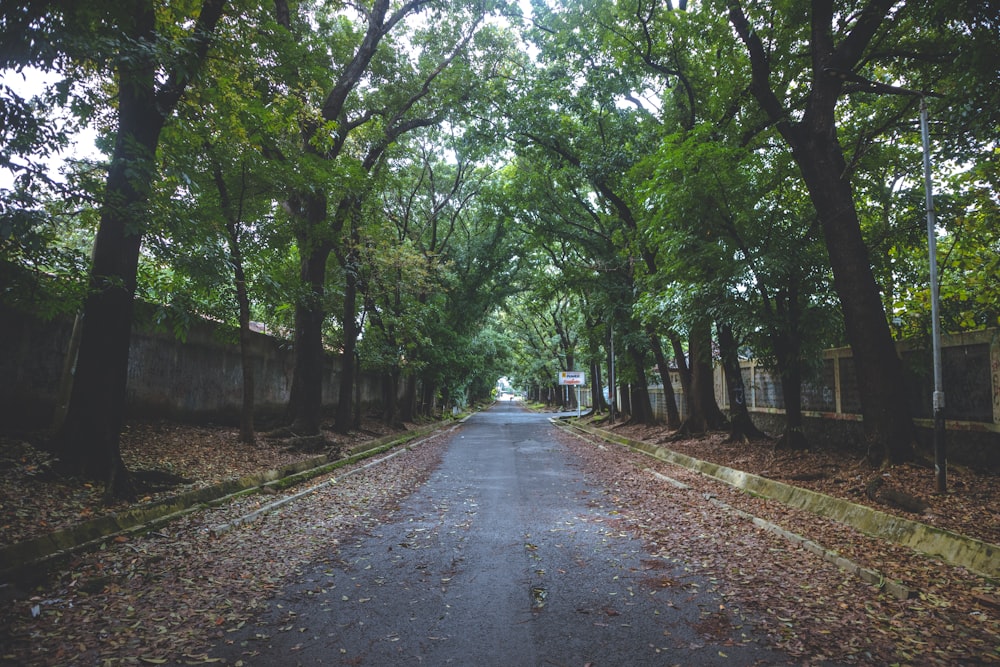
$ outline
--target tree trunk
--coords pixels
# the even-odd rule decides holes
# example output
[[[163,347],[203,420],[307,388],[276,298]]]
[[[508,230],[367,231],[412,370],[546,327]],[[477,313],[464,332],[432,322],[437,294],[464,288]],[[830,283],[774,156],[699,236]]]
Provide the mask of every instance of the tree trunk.
[[[155,154],[164,120],[155,95],[155,63],[145,58],[123,59],[119,74],[118,126],[92,258],[88,295],[85,301],[75,375],[66,417],[53,443],[64,467],[73,472],[106,482],[106,497],[131,497],[134,493],[131,477],[120,455],[120,436],[124,418],[130,340],[139,255],[150,186],[155,173]],[[150,2],[136,13],[132,39],[151,43],[155,41],[155,16]]]
[[[155,60],[157,42],[155,9],[151,1],[135,2],[125,34],[129,42],[118,57],[118,126],[101,209],[100,221],[94,247],[74,382],[65,419],[53,443],[65,467],[92,478],[106,480],[106,497],[128,497],[134,493],[132,479],[121,458],[120,437],[124,416],[131,329],[140,249],[150,189],[156,173],[156,151],[165,119],[170,115],[207,54],[210,38],[222,14],[225,0],[205,0],[199,12],[187,49],[177,54],[165,78],[160,78],[165,65]]]
[[[690,357],[691,379],[691,393],[688,400],[689,414],[680,430],[688,434],[699,434],[723,428],[726,422],[725,418],[718,406],[715,396],[711,346],[711,322],[703,316],[695,319],[691,326],[688,349]]]
[[[161,78],[164,63],[157,62],[152,45],[158,43],[155,9],[151,1],[136,2],[124,34],[129,44],[118,55],[118,127],[103,199],[89,278],[89,292],[84,307],[76,372],[65,419],[53,442],[64,466],[85,476],[106,481],[105,497],[128,497],[134,493],[132,479],[121,458],[120,437],[124,416],[131,330],[140,249],[150,189],[156,173],[156,151],[163,125],[207,55],[209,41],[225,5],[224,0],[208,0],[202,5],[188,45],[167,68],[167,77]]]
[[[82,331],[83,313],[77,313],[74,319],[74,323],[60,377],[60,381],[57,396],[57,402],[52,421],[52,433],[59,433],[67,417],[74,380],[76,364],[80,345],[80,340]]]
[[[620,414],[625,418],[630,420],[632,415],[631,394],[631,384],[623,386],[619,396],[620,400]]]
[[[834,275],[834,284],[842,306],[847,337],[851,347],[858,380],[864,427],[870,455],[892,463],[899,463],[913,459],[915,431],[902,388],[905,384],[902,365],[895,347],[860,228],[849,181],[840,175],[846,171],[846,164],[832,128],[826,130],[829,137],[813,133],[810,141],[794,153],[820,217]]]
[[[363,412],[362,389],[360,356],[355,345],[354,372],[355,377],[354,386],[353,415],[351,427],[356,431],[361,429],[363,420]]]
[[[591,396],[592,410],[596,415],[607,411],[608,406],[603,393],[603,382],[601,374],[601,363],[596,360],[591,363]]]
[[[679,334],[674,331],[669,331],[668,336],[670,340],[681,383],[682,392],[690,405],[691,387],[691,372],[683,346],[682,340]]]
[[[383,423],[393,427],[398,426],[397,414],[398,408],[399,376],[399,372],[398,368],[393,368],[390,372],[383,374]]]
[[[679,428],[681,421],[675,394],[670,376],[669,364],[664,353],[660,338],[652,324],[646,325],[646,330],[657,365],[663,388],[663,392],[667,415],[667,426],[673,430]]]
[[[618,381],[614,348],[614,343],[613,330],[609,326],[607,329],[607,342],[606,347],[607,357],[606,361],[608,370],[609,398],[609,423],[614,424],[618,418],[620,408],[617,390],[617,385]]]
[[[357,282],[357,252],[352,248],[348,254],[348,260],[345,269],[345,287],[342,320],[343,330],[343,340],[338,401],[336,412],[334,430],[344,435],[350,431],[352,420],[352,399],[357,371],[355,364],[358,330],[357,316],[356,312],[358,287]]]
[[[802,373],[802,363],[795,351],[782,342],[776,342],[775,349],[786,418],[785,431],[779,440],[778,446],[794,449],[805,449],[808,444],[803,431],[803,420],[801,395]]]
[[[255,409],[255,378],[253,361],[250,355],[252,337],[250,327],[250,305],[241,251],[239,245],[239,236],[236,223],[231,221],[226,225],[229,233],[230,254],[234,269],[235,283],[239,308],[239,329],[241,364],[243,387],[240,426],[240,442],[252,445],[255,441],[254,413]]]
[[[220,166],[216,165],[213,173],[220,199],[220,203],[226,218],[227,241],[231,263],[234,271],[234,282],[237,296],[242,380],[242,399],[240,425],[240,441],[251,446],[255,441],[254,413],[255,409],[255,379],[253,362],[250,356],[251,339],[250,322],[250,304],[240,241],[240,228],[241,222],[235,211],[242,207],[235,206]]]
[[[772,347],[780,380],[785,410],[785,430],[778,442],[778,446],[792,449],[805,449],[808,445],[803,430],[803,423],[801,389],[803,373],[802,342],[800,332],[802,308],[800,303],[797,283],[793,279],[789,281],[788,288],[779,292],[775,302],[777,320],[786,323],[772,335]]]
[[[576,409],[577,405],[576,391],[573,386],[561,385],[560,389],[562,393],[562,404],[565,409]],[[572,346],[566,345],[566,371],[575,371],[575,357]]]
[[[416,409],[417,383],[417,379],[415,375],[411,374],[405,378],[403,397],[400,404],[400,421],[405,423],[414,421]]]
[[[755,426],[749,413],[746,398],[746,392],[738,355],[738,345],[730,327],[726,323],[718,322],[716,326],[730,407],[729,413],[730,433],[730,440],[741,442],[754,439],[763,439],[767,436]]]
[[[333,247],[328,243],[311,242],[310,237],[316,235],[326,219],[326,199],[321,195],[309,197],[303,211],[307,230],[299,234],[300,262],[300,278],[306,294],[297,300],[295,315],[295,363],[291,394],[287,414],[291,421],[291,430],[298,436],[318,435],[320,431],[322,411],[322,383],[325,364],[322,335],[323,324],[326,316],[324,307],[326,274],[326,264]]]
[[[419,413],[422,416],[433,416],[435,409],[436,386],[425,376],[421,383],[421,403]]]
[[[632,385],[630,401],[631,413],[631,421],[636,423],[650,425],[656,424],[657,420],[651,404],[645,370],[643,353],[629,345],[628,352],[635,370],[636,380]]]

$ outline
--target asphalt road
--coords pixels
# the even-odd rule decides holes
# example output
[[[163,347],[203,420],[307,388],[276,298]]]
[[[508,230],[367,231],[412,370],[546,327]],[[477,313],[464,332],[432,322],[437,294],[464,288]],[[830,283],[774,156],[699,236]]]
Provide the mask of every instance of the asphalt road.
[[[546,416],[525,412],[515,403],[499,403],[489,411],[477,414],[453,434],[442,463],[426,484],[408,498],[394,520],[339,546],[336,557],[309,567],[273,601],[258,625],[248,626],[213,654],[248,665],[438,665],[501,666],[779,665],[794,662],[756,643],[750,626],[730,612],[710,590],[712,586],[689,573],[682,564],[654,558],[620,526],[612,496],[586,482],[557,441]]]

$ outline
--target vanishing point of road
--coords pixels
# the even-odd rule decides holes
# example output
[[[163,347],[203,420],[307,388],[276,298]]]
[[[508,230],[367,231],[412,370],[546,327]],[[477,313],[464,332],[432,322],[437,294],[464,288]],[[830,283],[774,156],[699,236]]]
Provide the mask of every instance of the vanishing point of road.
[[[755,639],[751,625],[733,617],[722,625],[726,632],[704,632],[704,623],[724,607],[708,585],[684,570],[683,564],[652,556],[636,538],[618,526],[613,497],[586,481],[559,442],[547,416],[524,411],[517,403],[504,402],[473,416],[450,436],[442,462],[425,484],[408,497],[392,520],[331,548],[333,557],[304,568],[271,603],[258,625],[246,625],[232,643],[216,650],[234,665],[359,665],[381,667],[400,665],[520,666],[781,665],[794,662]],[[681,585],[665,587],[650,584],[672,572]]]

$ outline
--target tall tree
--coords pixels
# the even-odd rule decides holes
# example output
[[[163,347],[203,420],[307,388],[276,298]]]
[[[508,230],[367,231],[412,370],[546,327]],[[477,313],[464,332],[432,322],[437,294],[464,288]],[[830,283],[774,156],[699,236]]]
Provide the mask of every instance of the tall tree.
[[[442,74],[448,71],[480,27],[484,11],[459,7],[441,8],[441,20],[422,30],[410,30],[403,21],[432,4],[429,0],[411,0],[394,8],[387,0],[377,0],[358,15],[357,41],[349,45],[347,63],[336,74],[318,110],[318,118],[308,119],[302,129],[306,148],[324,162],[339,164],[340,176],[335,187],[307,187],[290,194],[288,207],[297,224],[305,296],[296,306],[296,366],[290,411],[296,433],[318,433],[322,390],[322,329],[325,318],[324,296],[327,259],[337,249],[345,281],[342,323],[344,334],[335,430],[349,430],[355,371],[355,348],[359,329],[356,321],[360,270],[357,248],[359,218],[368,186],[365,181],[391,143],[413,129],[441,122],[446,115],[447,105],[458,99],[456,81],[441,84]],[[416,52],[409,54],[388,40],[389,35],[409,29],[407,37],[399,36],[398,44],[409,43]],[[355,92],[364,81],[365,95]],[[438,97],[442,90],[451,91],[449,96]],[[341,247],[341,234],[346,234],[346,243]],[[338,15],[332,22],[340,23],[344,17]]]
[[[865,431],[871,453],[895,464],[912,458],[915,432],[904,394],[898,388],[904,385],[903,368],[894,346],[857,212],[847,161],[837,135],[836,104],[844,89],[844,80],[832,73],[853,71],[872,57],[872,52],[885,36],[884,25],[893,23],[897,3],[892,0],[869,0],[850,16],[843,16],[832,0],[816,0],[810,6],[808,35],[794,37],[789,30],[781,40],[784,49],[786,40],[804,43],[809,55],[808,87],[800,105],[801,94],[788,85],[793,73],[777,70],[776,65],[785,61],[773,51],[775,43],[761,37],[771,30],[755,27],[741,0],[727,0],[729,20],[747,50],[751,71],[750,91],[791,150],[820,219],[858,377]],[[796,8],[796,15],[778,13],[775,25],[787,28],[803,8]],[[772,22],[773,13],[752,18]]]
[[[117,95],[115,140],[101,207],[100,223],[93,251],[88,294],[83,313],[81,338],[68,414],[55,441],[62,461],[87,475],[106,480],[108,495],[130,495],[132,482],[121,458],[119,439],[124,417],[132,313],[140,248],[143,237],[145,210],[156,171],[155,157],[161,131],[206,58],[214,31],[222,16],[225,0],[207,0],[195,9],[195,16],[163,10],[152,0],[138,0],[124,4],[101,4],[92,18],[114,26],[113,37],[117,46],[108,54],[114,64]]]

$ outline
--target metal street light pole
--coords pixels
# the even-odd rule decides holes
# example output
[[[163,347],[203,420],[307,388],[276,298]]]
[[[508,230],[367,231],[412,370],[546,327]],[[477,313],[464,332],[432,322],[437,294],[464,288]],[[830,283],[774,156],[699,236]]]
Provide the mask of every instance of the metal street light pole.
[[[610,348],[609,391],[610,416],[609,420],[612,424],[616,422],[617,414],[617,399],[615,359],[614,339],[613,324],[610,329]]]
[[[934,446],[936,489],[938,493],[945,493],[947,489],[947,471],[945,447],[945,397],[943,386],[940,313],[939,308],[939,288],[937,268],[936,235],[936,220],[933,197],[930,156],[928,117],[926,96],[920,95],[920,118],[922,141],[929,257],[929,275],[931,294],[932,340],[933,370],[934,389],[932,396],[932,405],[934,425]]]
[[[945,394],[943,389],[939,292],[936,244],[936,221],[933,198],[931,170],[928,115],[926,99],[931,93],[903,88],[869,80],[850,71],[827,68],[823,71],[827,76],[859,84],[862,90],[883,94],[912,96],[920,98],[920,115],[929,259],[929,275],[931,298],[933,378],[934,386],[932,397],[933,429],[933,440],[936,486],[937,493],[947,493],[946,438],[944,409],[945,405]]]

